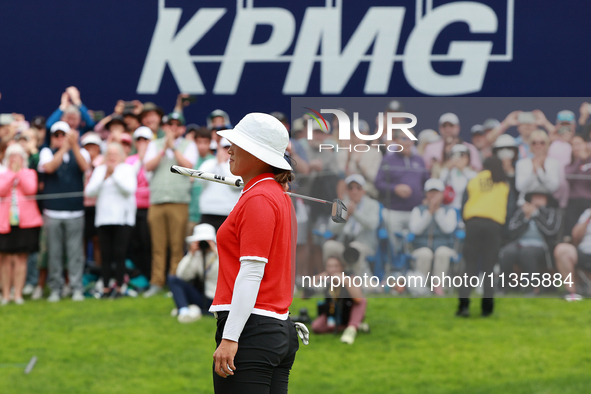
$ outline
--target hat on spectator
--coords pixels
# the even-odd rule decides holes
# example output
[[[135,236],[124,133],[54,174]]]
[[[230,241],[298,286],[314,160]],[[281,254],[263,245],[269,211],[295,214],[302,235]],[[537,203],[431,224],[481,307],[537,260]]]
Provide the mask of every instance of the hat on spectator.
[[[232,145],[228,140],[227,138],[222,138],[220,141],[219,146],[223,148],[228,147],[230,147]]]
[[[45,117],[41,116],[35,116],[31,122],[32,126],[38,129],[41,129],[46,127],[46,121]]]
[[[510,135],[506,134],[502,134],[497,138],[493,144],[493,149],[498,148],[516,148],[517,146],[517,142],[516,144],[515,138]]]
[[[132,145],[132,138],[130,134],[126,133],[122,133],[120,137],[120,142],[122,143],[126,143],[130,145]]]
[[[297,118],[292,122],[291,129],[292,133],[297,133],[295,132],[303,131],[305,127],[305,122],[303,118]]]
[[[143,106],[142,111],[139,116],[140,121],[148,112],[150,112],[155,111],[161,118],[164,117],[164,112],[161,107],[157,106],[155,103],[151,102],[146,102]]]
[[[438,141],[442,138],[440,136],[435,130],[431,129],[426,129],[421,131],[418,135],[418,140],[419,144],[424,143],[430,143]]]
[[[102,142],[102,141],[99,135],[93,132],[87,132],[82,136],[81,140],[81,144],[83,147],[89,144],[94,144],[100,146]]]
[[[450,123],[454,125],[459,125],[459,119],[456,114],[448,112],[449,113],[445,113],[440,117],[439,121],[439,125],[441,125],[445,123]]]
[[[66,133],[70,131],[70,127],[67,122],[61,121],[57,121],[52,125],[50,130],[51,134],[53,134],[58,131],[62,131]]]
[[[205,223],[194,226],[193,233],[191,236],[186,237],[186,242],[191,243],[197,241],[216,241],[216,233],[215,229],[212,225]]]
[[[193,123],[188,125],[187,125],[186,129],[186,133],[190,133],[189,132],[198,130],[201,127],[198,125]]]
[[[572,111],[568,110],[563,110],[557,113],[557,124],[558,122],[563,123],[561,122],[575,123],[575,115]]]
[[[366,183],[366,182],[363,176],[359,174],[351,174],[353,175],[349,175],[345,180],[345,183],[348,185],[353,182],[357,183],[358,184],[359,184],[363,189]]]
[[[121,115],[116,114],[112,116],[110,121],[105,124],[105,128],[110,131],[110,127],[115,124],[118,123],[126,127],[123,116]]]
[[[483,126],[478,124],[471,126],[471,130],[470,130],[472,135],[478,134],[483,135],[485,132],[485,130]]]
[[[529,192],[525,194],[524,199],[526,202],[531,203],[533,195],[541,195],[545,196],[547,200],[546,207],[553,208],[558,208],[559,205],[558,202],[551,193],[550,193],[545,189],[540,188],[536,190]]]
[[[14,143],[10,145],[9,145],[6,150],[5,152],[3,164],[7,166],[10,156],[14,154],[18,154],[22,156],[25,162],[25,164],[28,159],[28,155],[24,149],[21,144]]]
[[[455,145],[451,148],[451,154],[464,153],[468,153],[469,155],[469,148],[465,145],[460,143]]]
[[[170,113],[167,118],[166,123],[170,124],[171,119],[172,120],[176,120],[179,121],[181,125],[185,125],[185,119],[183,114],[179,112],[174,111]]]
[[[232,129],[228,130],[218,131],[218,135],[226,138],[232,143],[245,150],[262,161],[273,167],[285,170],[291,170],[292,168],[284,157],[289,141],[289,135],[284,125],[274,117],[268,114],[260,113],[249,113]]]
[[[433,190],[441,191],[442,193],[445,189],[445,186],[442,180],[441,180],[437,178],[429,178],[425,183],[424,187],[424,191],[427,192]]]
[[[23,132],[20,131],[16,133],[13,139],[16,141],[21,141],[19,140],[24,139],[28,141],[28,136]]]
[[[397,112],[404,111],[404,106],[402,102],[398,100],[391,100],[388,104],[387,109],[386,107],[386,112]]]
[[[212,138],[210,142],[209,149],[213,151],[214,151],[218,149],[218,144],[216,140]]]
[[[358,131],[363,134],[365,134],[369,133],[370,129],[369,125],[367,121],[363,119],[359,119],[358,124]]]
[[[215,128],[217,128],[213,126],[213,119],[216,117],[222,117],[224,121],[224,126],[221,126],[225,129],[231,129],[232,127],[229,116],[226,112],[220,109],[216,109],[209,114],[206,120],[207,122],[207,128],[211,130]]]
[[[141,137],[145,138],[148,140],[152,140],[153,138],[153,133],[151,129],[145,126],[140,126],[134,131],[133,135],[133,139],[136,140]]]
[[[284,123],[288,123],[288,120],[284,113],[277,111],[273,112],[272,111],[271,115],[278,119],[280,122]]]
[[[492,118],[488,118],[490,119],[485,120],[482,126],[484,130],[490,130],[495,128],[500,125],[500,124],[499,120]]]

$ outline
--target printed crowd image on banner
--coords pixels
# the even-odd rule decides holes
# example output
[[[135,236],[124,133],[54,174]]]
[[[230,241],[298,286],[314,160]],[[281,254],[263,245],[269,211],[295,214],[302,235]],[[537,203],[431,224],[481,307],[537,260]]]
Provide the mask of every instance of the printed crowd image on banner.
[[[329,291],[349,298],[349,292],[338,293],[339,289],[360,288],[365,296],[455,296],[463,294],[500,294],[510,297],[532,296],[555,297],[575,287],[575,282],[591,283],[585,274],[571,265],[571,255],[591,256],[591,233],[584,232],[591,213],[591,147],[588,142],[591,129],[586,123],[590,112],[587,98],[344,98],[293,97],[292,102],[291,143],[290,152],[297,178],[292,188],[295,193],[335,202],[342,207],[341,220],[327,206],[298,197],[294,198],[298,227],[296,280],[301,296],[307,297]]]

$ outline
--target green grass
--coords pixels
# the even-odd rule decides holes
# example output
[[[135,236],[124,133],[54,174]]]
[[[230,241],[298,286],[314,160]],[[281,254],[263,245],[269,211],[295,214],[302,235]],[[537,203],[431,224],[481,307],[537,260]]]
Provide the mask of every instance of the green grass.
[[[585,393],[591,391],[591,323],[590,302],[568,303],[559,299],[497,299],[495,314],[487,320],[479,317],[479,302],[473,302],[472,318],[460,319],[453,316],[456,305],[455,299],[407,299],[370,299],[367,318],[372,330],[371,334],[359,334],[354,346],[343,345],[335,335],[312,336],[310,346],[301,346],[291,376],[290,393],[563,393]],[[81,304],[67,300],[53,305],[44,301],[28,302],[20,307],[12,304],[0,310],[0,393],[212,393],[211,365],[214,348],[214,318],[205,318],[194,324],[182,325],[169,315],[173,301],[162,296],[150,299],[88,300]],[[23,368],[9,367],[9,363],[26,363],[35,354],[39,361],[30,375],[23,375]],[[292,313],[305,306],[314,314],[316,300],[293,300]]]

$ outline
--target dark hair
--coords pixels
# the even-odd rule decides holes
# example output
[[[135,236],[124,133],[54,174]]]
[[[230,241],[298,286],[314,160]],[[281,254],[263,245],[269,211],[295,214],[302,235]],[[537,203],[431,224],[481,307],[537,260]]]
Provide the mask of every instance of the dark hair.
[[[498,157],[493,155],[484,160],[483,169],[491,171],[491,176],[493,183],[505,182],[508,180],[503,168],[502,161]]]
[[[274,175],[274,180],[277,182],[287,191],[288,187],[288,184],[295,179],[293,172],[291,170],[287,170],[281,169],[275,167],[271,167],[272,171]]]
[[[195,139],[200,138],[206,138],[210,140],[212,139],[211,132],[210,130],[204,127],[201,127],[195,130]]]

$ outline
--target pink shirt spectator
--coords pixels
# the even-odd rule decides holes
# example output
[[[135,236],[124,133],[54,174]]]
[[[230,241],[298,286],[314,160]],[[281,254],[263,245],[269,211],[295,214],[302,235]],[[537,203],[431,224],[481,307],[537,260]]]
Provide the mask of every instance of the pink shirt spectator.
[[[139,154],[134,155],[130,156],[126,159],[125,163],[133,166],[136,172],[137,176],[137,185],[136,198],[137,208],[142,209],[150,207],[150,196],[149,183],[146,177],[146,173],[141,161],[139,159]]]
[[[564,167],[571,163],[572,155],[572,147],[570,143],[560,140],[555,140],[549,147],[547,156],[558,160],[560,164]]]
[[[442,162],[444,141],[440,140],[427,145],[423,154],[423,159],[426,167],[429,171],[431,169],[434,160]],[[462,144],[468,147],[470,151],[470,164],[473,170],[478,171],[482,170],[482,164],[480,158],[479,152],[475,146],[467,142],[462,142]]]
[[[18,205],[19,217],[19,228],[31,228],[43,226],[43,222],[36,200],[32,199],[27,199],[24,197],[37,194],[37,174],[35,170],[29,169],[23,169],[16,173],[8,169],[0,175],[0,233],[5,234],[10,233],[11,229],[10,222],[11,196],[14,183],[18,180],[16,187],[16,193]]]

